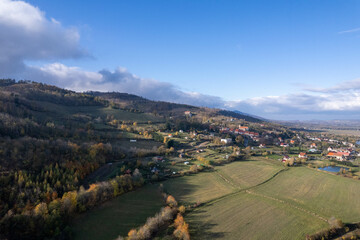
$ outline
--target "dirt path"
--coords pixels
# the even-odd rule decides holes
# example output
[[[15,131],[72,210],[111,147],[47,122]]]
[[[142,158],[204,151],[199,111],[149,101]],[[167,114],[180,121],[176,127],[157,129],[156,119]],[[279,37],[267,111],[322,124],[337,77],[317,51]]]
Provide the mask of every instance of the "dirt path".
[[[216,174],[227,183],[231,185],[235,188],[237,189],[241,189],[241,187],[235,184],[235,183],[228,179],[216,170],[213,172]]]

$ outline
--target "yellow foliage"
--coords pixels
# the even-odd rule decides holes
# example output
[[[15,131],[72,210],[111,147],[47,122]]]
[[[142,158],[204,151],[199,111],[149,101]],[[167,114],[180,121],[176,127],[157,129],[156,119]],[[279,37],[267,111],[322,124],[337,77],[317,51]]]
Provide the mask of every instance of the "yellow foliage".
[[[174,225],[176,228],[180,227],[184,224],[184,220],[182,215],[180,214],[178,214],[177,217],[174,222]]]
[[[137,230],[135,229],[131,229],[128,233],[128,235],[130,238],[136,236],[137,232]]]
[[[183,205],[179,207],[178,210],[181,214],[185,213],[186,209],[185,206],[184,207]]]
[[[40,215],[44,216],[48,214],[48,210],[47,205],[46,203],[41,203],[39,204],[35,207],[34,212],[36,215]]]
[[[62,196],[62,201],[65,201],[65,199],[69,199],[70,200],[73,207],[75,207],[77,204],[77,192],[75,191],[70,191],[72,192],[68,192],[64,193],[63,198]]]
[[[166,200],[166,203],[171,207],[176,207],[177,206],[177,202],[173,196],[171,195],[169,195]]]
[[[89,189],[86,191],[89,192],[93,191],[97,188],[97,184],[90,184]]]

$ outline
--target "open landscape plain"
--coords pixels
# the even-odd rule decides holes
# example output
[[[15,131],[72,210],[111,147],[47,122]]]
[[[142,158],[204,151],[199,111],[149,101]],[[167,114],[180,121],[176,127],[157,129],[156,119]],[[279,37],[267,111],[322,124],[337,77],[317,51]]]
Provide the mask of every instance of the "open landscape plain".
[[[299,1],[269,0],[248,1],[244,0],[124,0],[90,1],[52,0],[0,0],[0,240],[360,240],[360,0]]]
[[[78,93],[39,83],[1,80],[1,101],[0,130],[2,142],[1,149],[1,233],[4,239],[36,239],[44,238],[89,239],[303,239],[356,239],[359,231],[360,213],[360,189],[357,138],[320,131],[293,130],[282,125],[227,111],[161,102],[155,102],[131,95],[92,92]]]

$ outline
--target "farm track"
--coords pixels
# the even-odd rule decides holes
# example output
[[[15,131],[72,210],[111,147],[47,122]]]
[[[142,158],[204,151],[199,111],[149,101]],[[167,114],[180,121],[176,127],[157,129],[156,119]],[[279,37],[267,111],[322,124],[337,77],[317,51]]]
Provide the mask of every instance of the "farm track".
[[[217,171],[215,171],[213,172],[226,182],[234,187],[234,188],[241,189],[240,186],[238,186],[232,181],[228,179]]]
[[[262,194],[256,193],[252,191],[251,190],[268,182],[272,180],[277,176],[283,172],[289,170],[289,168],[283,168],[277,172],[269,178],[262,182],[256,185],[246,188],[241,189],[240,186],[238,186],[230,180],[217,171],[213,172],[216,174],[224,181],[233,187],[234,187],[239,190],[237,190],[231,193],[222,196],[211,200],[200,205],[198,208],[214,204],[215,203],[236,195],[240,193],[245,193],[264,198],[272,200],[303,212],[313,216],[327,223],[328,221],[326,218],[316,213],[290,203],[280,199],[272,197]]]

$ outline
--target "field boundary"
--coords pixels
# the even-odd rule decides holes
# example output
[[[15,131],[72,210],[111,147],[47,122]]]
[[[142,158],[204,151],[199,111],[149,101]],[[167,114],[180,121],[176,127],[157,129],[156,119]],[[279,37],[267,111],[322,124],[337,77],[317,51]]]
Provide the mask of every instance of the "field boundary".
[[[253,188],[257,187],[265,183],[266,183],[274,178],[279,174],[284,171],[286,171],[289,169],[287,168],[283,168],[278,171],[269,178],[262,182],[256,185],[246,188],[240,189],[228,194],[226,194],[222,196],[212,199],[201,204],[197,207],[195,208],[198,208],[212,204],[228,197],[230,197],[232,196]],[[226,179],[221,178],[226,182],[227,182]]]
[[[217,170],[213,172],[215,173],[222,179],[226,182],[231,185],[235,188],[237,189],[241,189],[241,187],[236,185],[234,182],[226,178],[223,174],[219,173],[219,171]]]
[[[228,179],[218,172],[214,171],[221,179],[230,185],[239,189],[233,192],[219,197],[208,201],[201,204],[192,210],[198,210],[199,208],[207,206],[215,203],[225,199],[229,197],[234,196],[242,192],[256,196],[272,200],[285,205],[291,208],[296,209],[303,212],[313,216],[324,222],[328,223],[328,219],[320,215],[319,214],[303,208],[299,206],[295,205],[283,200],[262,194],[251,191],[251,189],[253,189],[257,187],[267,183],[283,172],[289,170],[289,168],[285,168],[281,169],[275,173],[269,178],[262,182],[256,185],[246,188],[241,189],[240,186],[236,186],[232,181]]]
[[[316,213],[305,209],[292,204],[283,200],[269,196],[262,194],[256,193],[248,190],[244,191],[249,194],[265,198],[270,199],[289,206],[289,207],[297,209],[301,211],[309,214],[323,221],[328,222],[328,220],[324,217],[323,217]]]

